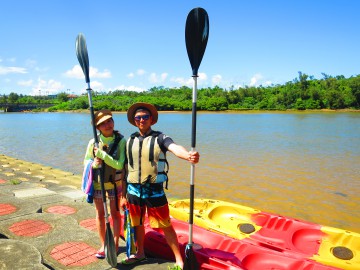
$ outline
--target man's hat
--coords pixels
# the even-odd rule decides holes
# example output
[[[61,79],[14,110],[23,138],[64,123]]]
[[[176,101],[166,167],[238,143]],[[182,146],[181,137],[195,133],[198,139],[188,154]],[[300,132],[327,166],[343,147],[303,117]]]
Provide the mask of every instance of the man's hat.
[[[95,126],[97,126],[107,120],[111,118],[112,118],[112,112],[109,110],[104,109],[104,110],[97,111],[94,116],[95,120]]]
[[[133,125],[136,126],[134,116],[137,110],[142,109],[149,111],[152,117],[152,125],[156,123],[158,119],[158,112],[155,106],[153,105],[152,104],[139,102],[132,105],[130,107],[127,112],[128,121]]]

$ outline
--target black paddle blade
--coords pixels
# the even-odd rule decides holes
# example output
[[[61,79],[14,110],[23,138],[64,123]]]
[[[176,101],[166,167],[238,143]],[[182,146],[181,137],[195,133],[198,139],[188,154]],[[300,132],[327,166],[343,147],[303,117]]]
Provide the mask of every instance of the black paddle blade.
[[[185,31],[185,38],[187,51],[190,62],[192,68],[193,76],[197,76],[199,67],[201,63],[206,47],[208,39],[209,31],[209,20],[207,12],[202,8],[193,8],[189,13],[187,17]]]
[[[105,244],[105,257],[107,261],[112,267],[116,267],[117,265],[117,251],[116,249],[114,240],[110,225],[110,223],[106,223],[106,227]]]
[[[76,54],[80,65],[82,69],[85,76],[85,80],[87,84],[88,83],[90,82],[89,73],[89,61],[88,54],[85,37],[84,36],[81,32],[80,34],[78,34],[76,41]]]
[[[191,245],[187,245],[185,251],[185,255],[184,268],[182,269],[187,270],[198,270],[200,269],[196,258],[194,252]]]

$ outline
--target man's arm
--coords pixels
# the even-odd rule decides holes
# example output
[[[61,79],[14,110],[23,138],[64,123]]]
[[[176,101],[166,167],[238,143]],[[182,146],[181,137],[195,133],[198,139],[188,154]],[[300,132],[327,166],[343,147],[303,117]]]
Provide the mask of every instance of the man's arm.
[[[183,146],[175,144],[176,143],[172,143],[168,146],[168,150],[178,157],[182,159],[186,160],[192,163],[198,163],[199,159],[200,156],[198,152],[194,151],[187,151]]]

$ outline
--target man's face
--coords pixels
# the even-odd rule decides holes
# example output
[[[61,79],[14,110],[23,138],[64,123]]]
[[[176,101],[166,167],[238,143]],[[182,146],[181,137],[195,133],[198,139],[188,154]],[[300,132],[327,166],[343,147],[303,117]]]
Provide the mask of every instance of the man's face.
[[[152,121],[152,117],[148,111],[144,110],[143,110],[135,113],[134,118],[136,126],[138,127],[140,131],[145,132],[149,129],[150,129]]]

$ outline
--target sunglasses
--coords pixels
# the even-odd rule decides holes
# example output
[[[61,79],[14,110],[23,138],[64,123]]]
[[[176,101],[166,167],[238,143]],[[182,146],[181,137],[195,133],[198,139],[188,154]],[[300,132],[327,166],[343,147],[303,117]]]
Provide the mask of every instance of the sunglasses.
[[[151,115],[144,115],[142,116],[136,116],[134,117],[135,121],[140,121],[142,118],[144,121],[149,120],[150,116]]]

